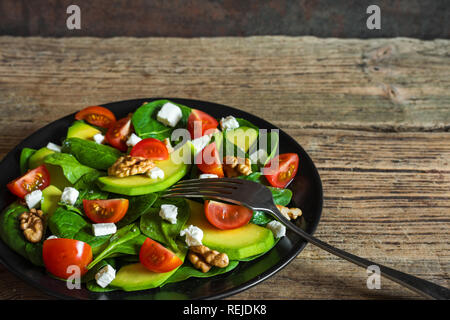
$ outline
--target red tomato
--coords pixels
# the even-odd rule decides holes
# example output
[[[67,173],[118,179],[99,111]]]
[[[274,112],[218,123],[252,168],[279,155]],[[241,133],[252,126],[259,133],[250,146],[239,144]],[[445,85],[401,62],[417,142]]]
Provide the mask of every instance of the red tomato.
[[[139,157],[143,157],[148,159],[157,160],[166,160],[169,158],[169,154],[166,145],[161,141],[157,139],[153,138],[148,138],[142,140],[135,145],[130,152],[131,156]]]
[[[75,115],[75,119],[80,120],[84,120],[93,125],[105,128],[109,128],[113,125],[116,120],[115,115],[111,111],[106,108],[99,106],[91,106],[87,107],[80,111]]]
[[[200,171],[204,173],[215,174],[219,177],[224,177],[224,173],[220,159],[218,150],[217,150],[215,142],[213,142],[205,147],[197,156],[195,162]]]
[[[204,205],[205,215],[208,221],[214,226],[220,229],[235,229],[248,224],[252,217],[253,211],[247,207],[236,205],[227,204],[209,200],[207,200]]]
[[[74,274],[74,270],[68,269],[69,267],[74,266],[79,267],[80,275],[83,276],[88,271],[87,268],[88,264],[92,261],[92,250],[90,245],[82,241],[70,239],[57,238],[55,239],[45,240],[43,244],[43,258],[44,264],[47,270],[48,271],[55,276],[61,278],[66,279]]]
[[[26,194],[39,189],[41,190],[47,187],[50,183],[50,174],[44,164],[38,167],[29,171],[20,177],[14,180],[7,184],[8,189],[14,194],[20,198],[24,198]]]
[[[192,139],[200,137],[204,135],[206,131],[211,130],[217,128],[218,124],[217,120],[208,114],[202,111],[196,109],[192,109],[191,113],[189,116],[188,121],[187,128],[191,135]]]
[[[147,238],[141,247],[139,257],[141,262],[145,267],[151,271],[159,273],[163,273],[168,272],[178,267],[183,263],[182,260],[171,251],[152,239]]]
[[[263,172],[266,178],[271,185],[275,187],[282,188],[286,187],[293,179],[297,172],[299,164],[299,158],[297,154],[293,153],[284,153],[286,154],[281,154],[274,158],[268,163],[266,165]]]
[[[105,136],[106,141],[112,146],[118,149],[123,152],[126,152],[128,148],[126,142],[131,132],[131,118],[132,117],[128,116],[117,121],[109,128]]]
[[[122,219],[126,213],[128,209],[129,205],[129,199],[120,199],[98,200],[89,200],[83,199],[83,205],[84,211],[88,218],[92,221],[96,223],[115,223]]]

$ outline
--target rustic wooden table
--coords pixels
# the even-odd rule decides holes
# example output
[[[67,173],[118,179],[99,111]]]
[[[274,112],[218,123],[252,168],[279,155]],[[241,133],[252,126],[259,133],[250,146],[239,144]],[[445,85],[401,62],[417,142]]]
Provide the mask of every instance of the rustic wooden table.
[[[346,40],[303,37],[198,38],[190,39],[166,38],[69,38],[61,39],[0,37],[0,139],[0,154],[1,158],[24,138],[46,124],[86,106],[121,100],[157,96],[181,97],[212,101],[237,107],[257,115],[279,126],[296,139],[310,155],[318,167],[324,186],[324,206],[322,219],[316,234],[319,238],[348,251],[448,287],[450,264],[450,132],[450,40],[421,41],[412,39]],[[283,270],[264,282],[229,299],[362,299],[421,298],[415,294],[383,278],[379,291],[366,288],[367,272],[308,244],[302,253]],[[0,299],[44,299],[49,298],[0,267]]]

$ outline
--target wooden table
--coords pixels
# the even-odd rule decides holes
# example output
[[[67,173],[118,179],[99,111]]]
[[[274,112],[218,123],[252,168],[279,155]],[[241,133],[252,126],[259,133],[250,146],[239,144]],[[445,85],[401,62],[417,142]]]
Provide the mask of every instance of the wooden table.
[[[69,38],[61,39],[0,37],[0,153],[2,157],[24,138],[46,124],[86,106],[128,99],[157,96],[181,97],[212,101],[237,107],[257,115],[279,126],[296,139],[310,155],[318,167],[323,182],[325,199],[323,217],[315,235],[331,244],[356,254],[448,287],[450,264],[450,132],[450,40],[420,41],[412,39],[348,40],[277,36],[273,37],[180,39],[176,38]],[[229,299],[361,299],[420,298],[415,294],[383,278],[379,291],[366,288],[366,271],[309,245],[294,261],[270,279]],[[44,299],[49,298],[0,267],[0,299]]]

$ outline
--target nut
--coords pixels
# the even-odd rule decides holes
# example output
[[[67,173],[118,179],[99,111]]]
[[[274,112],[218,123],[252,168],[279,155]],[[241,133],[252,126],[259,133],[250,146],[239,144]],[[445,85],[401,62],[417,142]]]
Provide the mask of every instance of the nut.
[[[193,264],[195,268],[199,269],[203,272],[208,272],[212,266],[215,266],[221,268],[228,266],[229,262],[229,258],[225,253],[221,253],[215,250],[212,250],[207,247],[203,245],[197,246],[191,246],[189,251],[188,256],[189,261]]]
[[[242,158],[233,156],[226,156],[224,159],[224,165],[223,163],[224,172],[227,177],[235,177],[240,175],[244,175],[246,176],[252,173],[251,164],[251,163],[250,159],[246,158]]]
[[[302,215],[302,213],[301,209],[297,208],[290,208],[283,206],[280,205],[276,205],[278,209],[286,218],[286,219],[291,220],[291,219],[294,220],[298,218],[298,217]]]
[[[122,156],[118,158],[114,164],[108,169],[108,175],[112,176],[123,177],[140,174],[143,174],[147,172],[155,166],[154,162],[152,160],[141,157],[135,157],[128,155]]]
[[[24,237],[31,243],[37,243],[42,239],[43,235],[43,213],[41,210],[37,210],[33,208],[30,212],[26,212],[22,213],[19,217],[21,230],[23,230]]]

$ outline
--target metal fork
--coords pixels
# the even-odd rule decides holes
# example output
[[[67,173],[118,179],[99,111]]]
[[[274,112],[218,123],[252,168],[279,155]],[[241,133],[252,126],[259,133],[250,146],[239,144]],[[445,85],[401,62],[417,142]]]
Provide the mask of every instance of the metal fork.
[[[207,179],[201,179],[183,180],[174,185],[163,193],[161,197],[181,197],[204,198],[225,201],[247,207],[255,211],[263,211],[269,213],[277,220],[283,223],[285,226],[308,242],[317,246],[331,253],[366,269],[370,266],[378,266],[381,275],[410,289],[428,298],[443,300],[450,300],[450,290],[446,288],[408,274],[401,272],[354,255],[332,246],[312,236],[285,218],[277,208],[273,201],[272,193],[268,187],[256,182],[234,178],[209,178]]]

